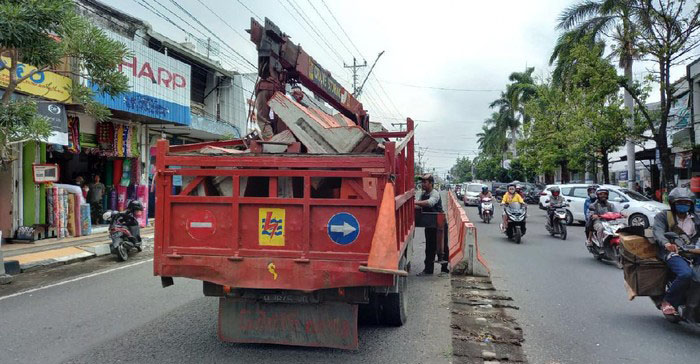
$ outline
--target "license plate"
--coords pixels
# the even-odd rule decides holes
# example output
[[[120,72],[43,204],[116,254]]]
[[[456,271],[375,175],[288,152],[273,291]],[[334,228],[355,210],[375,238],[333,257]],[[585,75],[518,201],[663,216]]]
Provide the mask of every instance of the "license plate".
[[[310,303],[309,296],[303,295],[279,294],[266,294],[262,296],[263,302],[273,303],[271,302],[282,303]]]

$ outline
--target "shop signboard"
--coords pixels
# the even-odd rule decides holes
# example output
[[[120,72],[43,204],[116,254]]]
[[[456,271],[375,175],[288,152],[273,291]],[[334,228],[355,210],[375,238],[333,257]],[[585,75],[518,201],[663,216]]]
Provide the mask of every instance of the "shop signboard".
[[[46,117],[49,121],[51,125],[52,133],[45,142],[51,144],[68,145],[68,131],[66,111],[64,105],[60,103],[51,101],[36,101],[37,105],[37,113],[42,116]],[[13,99],[22,99],[28,97],[23,95],[14,93],[13,95]],[[0,89],[0,98],[4,94],[4,90]]]
[[[52,144],[68,145],[68,130],[66,110],[64,105],[59,103],[46,101],[37,102],[38,113],[48,119],[51,123],[52,133],[46,142]]]
[[[68,77],[63,76],[50,71],[37,72],[22,82],[17,85],[16,91],[42,97],[47,99],[70,103],[71,99],[69,90],[72,85],[72,80]],[[36,70],[36,67],[27,64],[19,63],[16,72],[16,77],[20,78],[25,76]],[[6,87],[9,83],[9,69],[4,69],[0,74],[0,87]],[[11,61],[9,57],[0,57],[0,68]]]
[[[189,65],[167,56],[142,44],[109,31],[104,31],[110,38],[124,43],[131,53],[119,66],[119,70],[128,77],[130,90],[115,97],[102,93],[97,95],[95,99],[110,108],[184,125],[190,125],[191,116],[190,111],[190,87],[191,69]],[[97,90],[96,85],[92,88]]]

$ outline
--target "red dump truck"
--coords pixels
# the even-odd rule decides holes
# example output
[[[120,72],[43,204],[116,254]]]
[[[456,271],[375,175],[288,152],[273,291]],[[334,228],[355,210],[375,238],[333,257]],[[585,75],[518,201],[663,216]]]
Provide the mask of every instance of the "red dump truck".
[[[240,140],[171,146],[164,139],[157,142],[156,175],[156,210],[154,274],[161,277],[163,286],[173,285],[173,276],[202,280],[204,295],[219,297],[218,336],[225,341],[317,346],[353,349],[358,347],[357,330],[358,316],[389,325],[402,325],[406,319],[405,291],[415,225],[414,206],[414,121],[407,119],[407,131],[369,133],[369,118],[362,105],[297,45],[267,19],[265,26],[252,21],[251,36],[261,55],[261,82],[256,87],[258,99],[264,97],[268,107],[280,118],[278,125],[286,125],[285,137],[268,140]],[[284,97],[284,85],[290,82],[301,83],[335,108],[340,114],[328,115]],[[183,180],[180,191],[173,188],[174,175]]]

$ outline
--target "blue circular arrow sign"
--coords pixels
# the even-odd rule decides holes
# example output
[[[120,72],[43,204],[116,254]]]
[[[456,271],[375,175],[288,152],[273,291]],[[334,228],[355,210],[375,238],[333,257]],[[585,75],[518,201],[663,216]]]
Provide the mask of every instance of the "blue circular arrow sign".
[[[334,242],[341,245],[347,245],[353,243],[359,235],[360,231],[360,226],[358,221],[352,214],[344,212],[333,215],[328,222],[327,231],[330,239]]]

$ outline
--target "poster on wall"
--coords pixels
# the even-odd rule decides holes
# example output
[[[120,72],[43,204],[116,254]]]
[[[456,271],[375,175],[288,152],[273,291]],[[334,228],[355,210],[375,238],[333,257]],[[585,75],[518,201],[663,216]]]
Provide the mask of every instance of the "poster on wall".
[[[54,102],[42,101],[37,103],[38,113],[48,119],[51,124],[52,132],[47,141],[47,143],[52,144],[68,145],[68,128],[66,112],[64,105]]]
[[[125,44],[131,53],[119,66],[121,73],[128,76],[130,91],[114,97],[104,94],[96,94],[95,99],[110,108],[172,122],[183,125],[190,125],[191,120],[190,107],[190,85],[191,69],[189,65],[167,56],[145,45],[109,31],[104,30],[109,37]],[[93,89],[98,90],[94,85]]]

